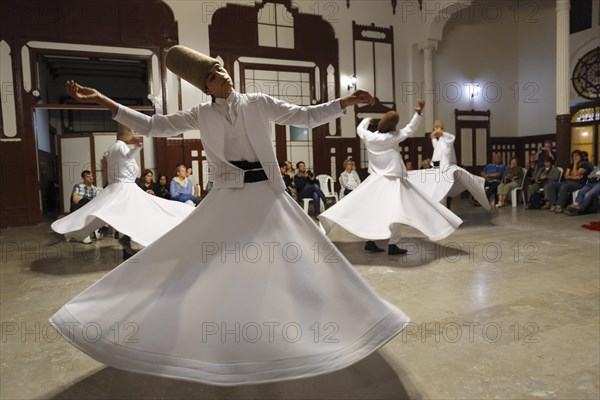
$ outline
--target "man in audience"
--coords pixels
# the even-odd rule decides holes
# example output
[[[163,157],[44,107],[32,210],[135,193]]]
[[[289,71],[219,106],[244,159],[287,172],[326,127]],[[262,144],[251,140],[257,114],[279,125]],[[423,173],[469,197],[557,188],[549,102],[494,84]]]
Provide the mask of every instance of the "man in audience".
[[[425,158],[427,159],[422,160],[421,169],[428,169],[432,168],[431,159],[429,158]]]
[[[98,193],[101,189],[99,189],[93,184],[94,178],[90,170],[84,170],[81,174],[83,181],[73,186],[71,201],[70,212],[73,212],[82,207],[94,198]]]
[[[537,162],[536,170],[544,169],[544,161],[549,158],[555,162],[556,158],[556,154],[552,150],[552,140],[545,140],[543,146],[538,146],[537,152],[534,156],[533,160]]]
[[[321,199],[325,205],[326,199],[324,194],[321,190],[317,180],[316,180],[313,172],[309,170],[307,172],[305,164],[303,161],[299,161],[296,166],[298,172],[294,177],[294,182],[298,199],[301,200],[305,198],[312,198],[313,200],[315,212],[315,216],[318,217],[320,213],[320,201]]]
[[[95,198],[101,189],[98,188],[93,184],[94,178],[90,170],[84,170],[81,175],[83,182],[77,184],[73,187],[71,199],[70,211],[71,213],[81,208],[94,198]],[[88,244],[92,242],[91,236],[86,236],[82,241],[82,243]],[[97,239],[100,238],[100,234],[97,230],[94,234]]]
[[[480,175],[486,180],[485,188],[486,192],[486,195],[489,199],[492,195],[497,197],[497,188],[502,181],[503,176],[505,171],[505,167],[502,163],[502,157],[500,153],[494,153],[493,156],[493,162],[487,165],[481,173]]]

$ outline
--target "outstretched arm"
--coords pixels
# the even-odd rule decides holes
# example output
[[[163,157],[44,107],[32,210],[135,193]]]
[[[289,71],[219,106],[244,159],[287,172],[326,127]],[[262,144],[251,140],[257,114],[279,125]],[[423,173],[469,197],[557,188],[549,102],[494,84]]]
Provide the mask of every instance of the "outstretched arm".
[[[79,102],[88,103],[99,104],[109,109],[112,113],[115,120],[143,135],[155,137],[165,137],[174,136],[189,130],[199,129],[194,113],[194,109],[167,115],[162,115],[156,114],[151,117],[120,104],[109,98],[93,88],[82,86],[71,80],[66,82],[65,88],[68,94]]]
[[[271,118],[272,122],[283,125],[292,125],[309,128],[313,128],[340,117],[344,108],[361,103],[365,103],[374,104],[375,99],[367,92],[363,90],[357,90],[353,94],[322,104],[311,106],[300,106],[284,102],[266,95],[265,97],[270,104]]]
[[[88,87],[81,86],[74,81],[68,80],[65,84],[66,92],[74,99],[81,103],[86,103],[99,104],[107,108],[112,112],[113,116],[117,113],[120,104],[105,96],[95,89]]]

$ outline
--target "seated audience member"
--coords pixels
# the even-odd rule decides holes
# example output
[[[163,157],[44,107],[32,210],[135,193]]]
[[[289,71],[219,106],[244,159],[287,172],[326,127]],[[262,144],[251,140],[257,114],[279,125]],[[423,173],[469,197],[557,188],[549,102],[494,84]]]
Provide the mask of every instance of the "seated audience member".
[[[544,146],[539,145],[537,151],[534,156],[534,160],[536,161],[536,170],[540,170],[540,169],[544,168],[544,162],[547,158],[551,158],[556,163],[556,154],[552,150],[552,140],[546,140],[543,145]]]
[[[296,193],[292,180],[287,172],[288,170],[286,162],[282,162],[284,163],[280,163],[280,171],[286,188],[286,192],[295,199],[296,197]]]
[[[344,191],[344,195],[347,195],[358,186],[361,182],[360,178],[355,170],[355,163],[349,159],[344,162],[344,166],[345,170],[341,173],[340,178],[340,184]]]
[[[405,162],[405,168],[407,171],[411,171],[415,169],[414,168],[412,161],[409,159],[408,158]]]
[[[427,159],[422,160],[421,169],[428,169],[432,168],[431,161],[431,159],[429,158],[425,158]]]
[[[598,166],[587,176],[587,182],[578,192],[574,203],[568,207],[565,211],[568,215],[578,215],[583,213],[596,212],[592,209],[594,206],[594,202],[597,197],[600,196],[600,166]],[[597,208],[598,204],[595,205]]]
[[[205,187],[205,191],[207,195],[212,189],[214,184],[211,180],[207,181],[207,183]]]
[[[306,169],[305,162],[301,161],[296,164],[297,173],[294,177],[294,183],[298,199],[299,200],[306,198],[312,198],[314,205],[316,217],[318,217],[320,213],[320,201],[321,199],[325,205],[326,199],[324,194],[321,190],[317,180],[312,171]]]
[[[95,197],[96,197],[100,190],[93,184],[94,178],[90,170],[86,170],[81,173],[81,175],[83,182],[74,185],[72,192],[71,201],[70,212],[73,212],[82,207],[90,201]]]
[[[496,196],[497,192],[497,188],[502,181],[503,176],[505,171],[505,167],[502,163],[502,157],[500,153],[494,153],[493,156],[493,162],[487,165],[481,173],[480,175],[486,180],[485,188],[487,197]]]
[[[582,152],[578,150],[574,150],[572,153],[572,164],[565,171],[562,182],[548,183],[545,188],[547,192],[549,204],[549,209],[551,212],[562,213],[567,206],[571,193],[583,187],[590,172],[589,164],[585,164]]]
[[[157,195],[160,190],[158,186],[153,180],[153,173],[150,169],[146,169],[142,172],[141,179],[139,186],[142,190],[151,195]]]
[[[176,176],[171,180],[170,187],[171,199],[177,201],[183,202],[187,204],[193,205],[197,205],[198,203],[196,198],[193,194],[193,184],[191,180],[187,178],[187,170],[184,164],[180,164],[176,170]]]
[[[193,169],[190,167],[189,166],[186,170],[186,174],[188,179],[191,180],[193,188],[193,193],[198,199],[200,196],[200,189],[199,184],[196,183],[193,176]]]
[[[102,189],[97,188],[93,183],[94,178],[90,170],[84,170],[81,174],[82,182],[73,186],[70,202],[70,213],[74,212],[90,202]],[[82,243],[88,244],[92,242],[91,236],[87,236],[82,241]],[[96,238],[100,237],[99,233],[95,231]]]
[[[503,207],[507,198],[511,191],[521,186],[524,176],[523,169],[519,165],[517,157],[512,157],[509,162],[509,166],[506,170],[503,177],[503,183],[498,184],[497,193],[499,200],[495,207]]]
[[[293,183],[294,176],[296,175],[296,170],[294,169],[292,164],[291,161],[287,160],[285,162],[286,171],[285,171],[288,176],[289,176]]]
[[[155,194],[160,197],[165,199],[169,199],[171,198],[169,189],[168,180],[166,175],[160,175],[157,185],[157,191]]]
[[[533,183],[530,184],[527,189],[527,200],[529,201],[534,194],[545,186],[549,182],[558,182],[560,176],[560,172],[554,164],[554,159],[548,157],[544,162],[544,168],[536,171],[536,172],[533,178]],[[547,202],[547,191],[544,191],[544,198]]]
[[[529,157],[529,162],[527,166],[527,172],[525,176],[525,180],[523,188],[524,188],[525,193],[527,193],[527,189],[531,184],[535,182],[534,178],[537,171],[538,171],[537,166],[537,162],[535,159],[535,154],[531,154]]]

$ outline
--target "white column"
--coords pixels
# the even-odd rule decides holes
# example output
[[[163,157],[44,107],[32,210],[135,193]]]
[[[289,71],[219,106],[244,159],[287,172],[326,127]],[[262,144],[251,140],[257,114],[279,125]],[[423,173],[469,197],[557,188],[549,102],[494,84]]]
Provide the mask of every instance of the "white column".
[[[556,0],[557,24],[557,52],[556,50],[557,62],[556,66],[557,88],[557,115],[563,115],[570,114],[570,0]]]
[[[435,88],[433,76],[433,51],[437,49],[438,41],[433,39],[427,39],[418,44],[418,49],[423,52],[424,60],[424,90],[426,105],[424,117],[425,125],[425,131],[430,132],[433,128],[435,108],[434,103],[436,97],[435,94]]]

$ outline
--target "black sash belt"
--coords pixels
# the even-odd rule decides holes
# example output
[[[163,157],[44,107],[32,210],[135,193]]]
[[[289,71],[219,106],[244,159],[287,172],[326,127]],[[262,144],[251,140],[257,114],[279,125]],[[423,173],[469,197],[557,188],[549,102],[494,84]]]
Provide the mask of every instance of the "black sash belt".
[[[438,161],[431,161],[431,165],[434,167],[438,167],[440,166],[440,162]]]
[[[268,180],[268,178],[260,162],[236,161],[230,161],[228,162],[245,171],[244,176],[244,183],[250,183],[263,181]]]

